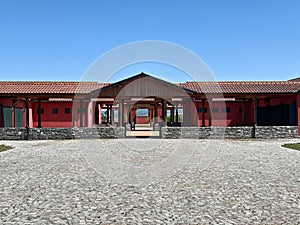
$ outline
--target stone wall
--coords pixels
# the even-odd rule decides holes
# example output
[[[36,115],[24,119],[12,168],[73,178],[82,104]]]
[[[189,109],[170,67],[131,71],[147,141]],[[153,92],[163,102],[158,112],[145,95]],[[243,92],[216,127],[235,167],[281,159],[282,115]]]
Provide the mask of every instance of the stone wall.
[[[161,127],[161,138],[166,139],[173,139],[186,138],[197,139],[220,138],[228,138],[237,139],[246,138],[246,139],[255,137],[256,138],[298,138],[298,126],[258,126],[254,129],[253,127],[179,127]],[[59,139],[57,140],[68,139],[106,139],[125,138],[125,127],[96,127],[94,128],[28,128],[30,129],[22,128],[0,128],[0,140],[52,140]]]
[[[255,137],[258,138],[297,138],[298,136],[298,127],[296,126],[257,126],[255,130]]]
[[[0,140],[27,140],[25,139],[32,140],[53,140],[58,139],[56,140],[71,139],[106,139],[125,138],[125,129],[122,127],[98,127],[96,128],[28,128],[30,129],[22,128],[0,128]]]
[[[161,137],[164,139],[195,138],[198,139],[211,138],[226,138],[230,139],[253,138],[298,138],[298,126],[258,126],[254,129],[253,127],[161,127]]]

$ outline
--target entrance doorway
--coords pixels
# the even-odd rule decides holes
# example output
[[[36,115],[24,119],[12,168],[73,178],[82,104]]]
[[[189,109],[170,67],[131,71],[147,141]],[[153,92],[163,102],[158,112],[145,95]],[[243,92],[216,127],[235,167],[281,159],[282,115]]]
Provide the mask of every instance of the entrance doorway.
[[[134,104],[134,106],[130,109],[129,114],[129,119],[130,129],[126,128],[126,137],[131,137],[152,138],[156,138],[160,137],[160,129],[154,126],[154,106],[148,103],[137,103],[139,104]]]

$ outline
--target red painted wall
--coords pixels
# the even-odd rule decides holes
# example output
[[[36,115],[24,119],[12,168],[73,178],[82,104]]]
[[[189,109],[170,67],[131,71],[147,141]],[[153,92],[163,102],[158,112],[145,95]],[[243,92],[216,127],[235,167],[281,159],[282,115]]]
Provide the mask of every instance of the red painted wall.
[[[47,127],[51,128],[58,127],[72,127],[72,102],[41,102],[41,107],[44,111],[44,112],[41,116],[41,123],[42,127]],[[34,101],[33,108],[33,127],[37,127],[38,125],[38,103]],[[53,107],[58,109],[58,113],[54,114],[52,111]],[[68,114],[65,113],[65,108],[70,108],[70,113]]]
[[[214,101],[211,106],[206,102],[204,107],[208,109],[205,115],[205,126],[209,126],[209,110],[215,109],[219,110],[216,112],[212,112],[212,126],[242,126],[242,114],[241,109],[242,105],[242,101],[236,101],[218,102]],[[42,127],[72,127],[72,111],[73,109],[72,102],[41,102],[41,108],[45,110],[42,116]],[[197,112],[197,108],[202,108],[202,102],[196,102],[194,105],[190,103],[184,105],[183,111],[184,113],[184,125],[202,126],[202,113]],[[292,95],[279,98],[271,98],[268,103],[264,100],[259,100],[258,103],[259,107],[267,106],[266,104],[274,105],[283,104],[290,104],[296,101],[297,105],[297,121],[299,129],[299,135],[300,133],[300,94],[292,96]],[[253,111],[254,105],[252,100],[245,101],[245,126],[253,126]],[[30,102],[30,127],[38,127],[38,101]],[[88,126],[87,119],[91,120],[94,110],[91,106],[88,110],[88,102],[84,102],[82,107],[86,109],[83,113],[83,126]],[[16,103],[15,107],[23,109],[23,126],[25,126],[26,111],[25,110],[25,100],[21,99]],[[12,107],[12,100],[9,98],[0,98],[0,104],[4,107]],[[80,126],[80,114],[77,110],[80,106],[80,102],[76,104],[76,126]],[[137,118],[137,123],[147,123],[146,118]],[[230,107],[230,112],[226,114],[222,111],[224,107]],[[162,110],[160,106],[158,109],[158,118],[162,117]],[[52,111],[53,108],[58,108],[58,113],[55,115]],[[65,108],[70,108],[70,113],[65,113]],[[153,116],[152,111],[150,111],[150,115]],[[163,120],[158,119],[158,123]],[[88,111],[89,115],[86,115]]]

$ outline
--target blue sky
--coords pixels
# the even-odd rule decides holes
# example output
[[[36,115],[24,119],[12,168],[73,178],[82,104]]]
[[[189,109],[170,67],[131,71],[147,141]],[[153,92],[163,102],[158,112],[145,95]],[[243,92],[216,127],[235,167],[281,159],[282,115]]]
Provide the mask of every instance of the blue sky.
[[[136,1],[130,0],[126,1],[116,0],[109,1],[91,0],[79,0],[75,1],[67,0],[18,0],[3,0],[0,4],[0,80],[81,80],[89,65],[99,57],[117,46],[132,42],[144,40],[161,40],[175,43],[189,49],[198,55],[212,70],[217,80],[286,80],[300,75],[300,1],[286,0],[221,0],[161,1],[157,0],[147,1],[142,0]],[[115,78],[116,79],[144,71],[161,77],[165,77],[172,81],[183,81],[182,72],[168,65],[144,63],[123,68]]]

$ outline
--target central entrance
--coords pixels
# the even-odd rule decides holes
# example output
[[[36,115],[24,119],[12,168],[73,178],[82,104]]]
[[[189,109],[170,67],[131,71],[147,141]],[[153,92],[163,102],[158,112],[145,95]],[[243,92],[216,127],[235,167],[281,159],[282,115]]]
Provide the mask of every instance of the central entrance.
[[[148,102],[136,102],[131,108],[129,113],[130,129],[130,130],[126,129],[126,136],[129,137],[159,137],[160,135],[160,130],[158,126],[155,127],[155,123],[157,120],[155,117],[155,103],[152,104]]]

